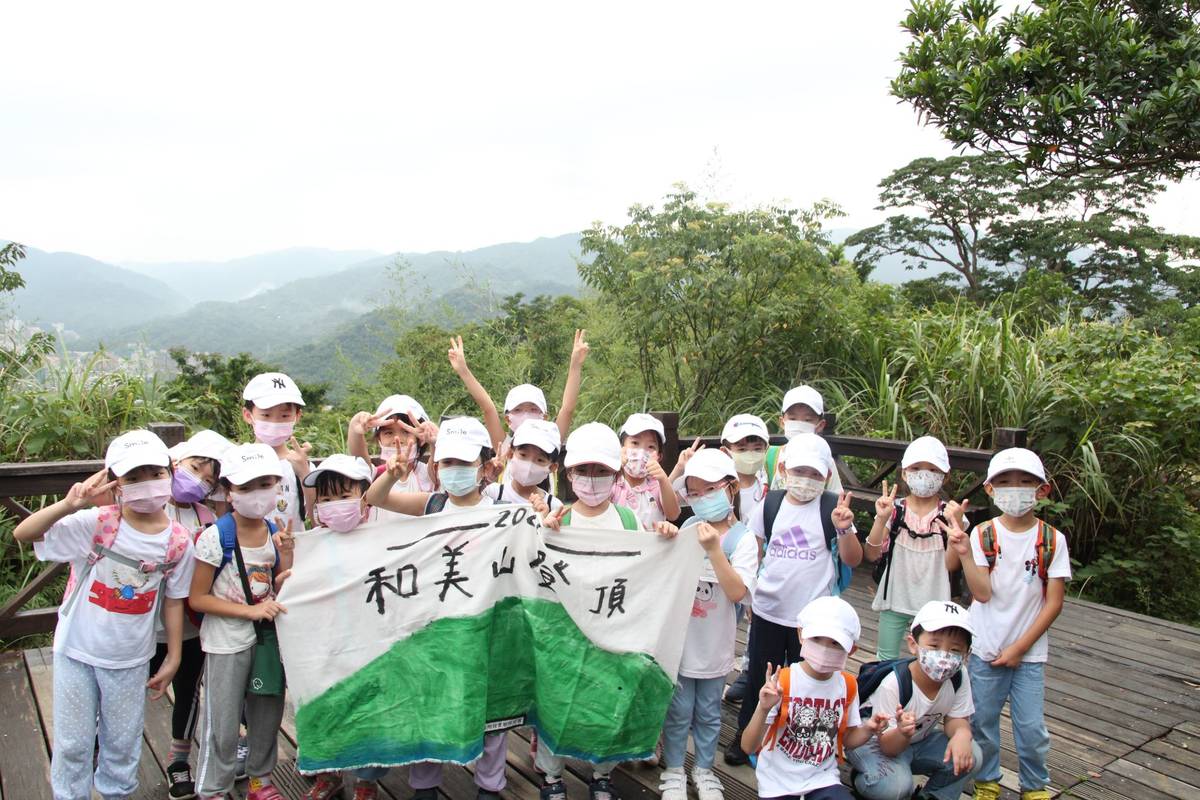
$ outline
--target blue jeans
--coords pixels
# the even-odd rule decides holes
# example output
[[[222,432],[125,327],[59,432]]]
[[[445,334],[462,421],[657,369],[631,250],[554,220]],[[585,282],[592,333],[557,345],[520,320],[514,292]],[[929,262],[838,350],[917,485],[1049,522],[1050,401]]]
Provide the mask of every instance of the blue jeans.
[[[680,768],[684,766],[689,729],[695,745],[695,764],[698,768],[711,769],[714,762],[721,722],[721,705],[725,682],[723,677],[699,679],[680,676],[664,722],[663,733],[663,757],[665,768]]]
[[[1010,712],[1015,743],[1019,761],[1019,787],[1024,792],[1049,787],[1049,777],[1046,762],[1050,741],[1043,714],[1044,694],[1044,662],[1023,662],[1018,668],[994,667],[972,654],[969,659],[968,666],[975,708],[972,724],[973,734],[982,751],[982,757],[975,776],[978,781],[999,781],[1001,776],[1000,759],[1000,716],[1006,700],[1010,701]]]
[[[966,783],[973,777],[981,759],[981,747],[976,743],[971,743],[975,764],[973,769],[956,776],[952,764],[943,761],[949,738],[941,731],[935,731],[894,757],[887,757],[880,751],[878,739],[871,739],[867,744],[847,752],[846,758],[857,773],[853,786],[865,800],[908,800],[914,789],[913,775],[928,775],[929,779],[924,788],[925,793],[941,800],[958,800]]]

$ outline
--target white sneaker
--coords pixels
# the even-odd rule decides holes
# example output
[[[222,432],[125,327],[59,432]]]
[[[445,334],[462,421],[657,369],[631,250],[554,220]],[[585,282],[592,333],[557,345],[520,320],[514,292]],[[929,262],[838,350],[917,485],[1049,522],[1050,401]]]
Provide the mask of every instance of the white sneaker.
[[[697,790],[699,800],[724,800],[723,785],[715,773],[710,769],[697,768],[692,770],[692,780]]]
[[[669,768],[660,773],[660,784],[661,800],[687,800],[687,791],[686,778],[683,768]]]

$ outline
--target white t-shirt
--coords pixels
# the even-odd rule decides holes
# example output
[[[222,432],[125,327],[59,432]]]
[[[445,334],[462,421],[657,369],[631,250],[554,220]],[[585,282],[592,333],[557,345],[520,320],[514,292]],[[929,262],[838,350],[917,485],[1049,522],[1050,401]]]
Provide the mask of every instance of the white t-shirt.
[[[204,530],[196,542],[196,558],[218,569],[210,594],[224,600],[246,606],[246,599],[235,556],[221,569],[223,555],[218,527],[214,524]],[[256,638],[253,622],[249,620],[206,613],[200,628],[201,646],[205,653],[231,654],[244,651],[255,644]],[[256,604],[274,598],[274,569],[276,561],[276,552],[269,536],[262,547],[240,547],[253,598]]]
[[[910,743],[919,742],[939,728],[947,717],[968,719],[974,712],[974,707],[968,673],[965,664],[959,673],[962,682],[956,692],[949,678],[942,683],[936,696],[932,699],[928,698],[914,682],[912,696],[903,709],[917,718],[916,732],[910,739]],[[862,707],[894,715],[900,696],[897,678],[894,672],[886,675],[870,698],[863,700]],[[894,718],[888,725],[889,729],[897,726]]]
[[[610,502],[607,509],[601,514],[597,516],[585,516],[573,508],[570,512],[570,528],[581,528],[611,530],[623,530],[625,527],[615,504]]]
[[[887,610],[913,616],[929,601],[943,601],[951,599],[949,573],[945,565],[945,545],[940,531],[928,536],[912,536],[911,532],[925,534],[933,530],[933,523],[939,512],[937,506],[922,518],[911,511],[906,511],[905,525],[895,539],[888,568],[878,586],[871,608],[878,611]],[[890,539],[891,521],[885,528],[884,544]]]
[[[733,667],[736,632],[735,604],[728,599],[713,570],[710,560],[706,557],[697,588],[685,641],[679,672],[682,677],[705,679],[725,676]],[[757,543],[753,533],[744,529],[728,560],[749,591],[753,590],[757,568]],[[732,528],[721,537],[723,542],[736,528]]]
[[[799,612],[813,599],[829,594],[834,574],[832,555],[825,543],[819,496],[808,503],[799,506],[785,497],[781,503],[766,550],[752,600],[755,615],[780,625],[795,627]],[[748,526],[755,537],[764,538],[764,503],[760,503],[750,516]]]
[[[98,560],[81,589],[69,616],[60,616],[55,632],[54,651],[96,667],[108,669],[124,669],[147,663],[155,652],[155,632],[162,591],[170,600],[188,597],[194,567],[192,547],[190,541],[182,558],[165,578],[161,572],[145,573],[107,558]],[[81,576],[87,564],[87,556],[92,550],[100,508],[91,508],[75,512],[52,525],[42,540],[34,543],[34,553],[42,561],[70,562],[76,574]],[[138,531],[122,519],[112,549],[122,555],[139,562],[163,563],[170,539],[170,527],[152,535]]]
[[[837,735],[843,714],[847,715],[847,729],[861,725],[857,696],[847,709],[845,677],[840,671],[823,682],[810,677],[797,662],[790,666],[788,713],[786,721],[773,747],[760,750],[756,770],[759,797],[768,798],[802,794],[840,783],[837,756]],[[766,721],[769,728],[778,715],[782,703],[769,712]]]
[[[278,526],[277,517],[285,525],[290,519],[293,524],[293,531],[303,530],[305,526],[304,521],[300,513],[302,487],[296,476],[294,469],[290,461],[281,457],[280,462],[282,468],[283,476],[280,482],[280,493],[275,512],[267,517]],[[310,461],[309,468],[313,470],[314,466]]]
[[[518,494],[511,477],[506,475],[501,481],[488,484],[482,491],[483,496],[490,498],[494,502],[512,503],[517,504],[528,502]],[[553,495],[541,490],[547,501],[550,511],[553,512],[563,505],[562,501]]]
[[[764,498],[768,488],[761,474],[753,485],[743,488],[739,487],[739,519],[747,520]]]
[[[984,661],[992,661],[1007,647],[1016,641],[1032,624],[1044,605],[1042,582],[1037,573],[1036,564],[1037,524],[1021,534],[1004,529],[998,518],[993,520],[999,549],[994,569],[991,573],[991,599],[987,602],[974,601],[969,609],[971,623],[976,632],[971,651]],[[1066,537],[1059,531],[1056,540],[1054,556],[1047,573],[1048,578],[1071,579],[1071,569]],[[1048,637],[1044,633],[1024,655],[1023,662],[1045,662],[1048,658]],[[970,533],[972,553],[976,564],[987,570],[987,560],[982,551],[978,530]]]

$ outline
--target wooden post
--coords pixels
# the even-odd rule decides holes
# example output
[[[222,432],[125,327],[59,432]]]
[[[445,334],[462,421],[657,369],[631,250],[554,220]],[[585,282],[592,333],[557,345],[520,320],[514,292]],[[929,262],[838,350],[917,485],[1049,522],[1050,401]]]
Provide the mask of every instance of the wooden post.
[[[157,435],[168,447],[172,447],[184,441],[186,437],[185,427],[182,423],[170,422],[160,422],[148,424],[148,430]]]
[[[653,412],[649,414],[663,422],[664,434],[663,456],[661,464],[664,470],[669,474],[677,463],[680,450],[678,423],[679,416],[677,412]]]
[[[1014,447],[1027,447],[1028,431],[1023,428],[1006,428],[1002,427],[994,429],[993,438],[993,447],[997,451]]]

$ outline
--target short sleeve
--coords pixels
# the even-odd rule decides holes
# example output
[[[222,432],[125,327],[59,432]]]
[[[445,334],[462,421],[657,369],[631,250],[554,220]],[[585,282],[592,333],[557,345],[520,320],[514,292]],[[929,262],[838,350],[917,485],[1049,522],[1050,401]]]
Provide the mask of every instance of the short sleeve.
[[[183,555],[165,579],[165,593],[167,598],[180,599],[188,597],[195,565],[195,550],[190,540]]]
[[[881,711],[890,715],[894,714],[896,708],[899,704],[899,695],[896,677],[893,673],[886,676],[879,684],[870,697],[862,698],[864,704],[869,703],[873,711]],[[893,718],[888,724],[888,728],[895,727],[895,720]]]
[[[84,557],[92,550],[100,508],[89,508],[77,511],[61,519],[49,528],[42,540],[34,543],[34,551],[37,558],[44,561],[67,562]]]
[[[750,516],[748,523],[748,527],[753,535],[759,539],[765,539],[764,522],[764,509],[766,502],[765,497],[764,500],[756,505]]]
[[[753,535],[743,535],[735,548],[730,561],[732,567],[742,580],[745,586],[748,596],[754,589],[758,568],[757,541]]]
[[[846,722],[846,728],[861,726],[862,722],[860,714],[860,703],[857,694],[849,703],[846,710],[847,717]]]
[[[963,668],[960,672],[962,679],[961,683],[954,696],[954,703],[948,715],[952,718],[969,718],[975,710],[969,676],[967,669]]]
[[[194,553],[195,559],[215,567],[219,567],[223,560],[223,554],[218,527],[212,524],[202,532],[196,540]]]
[[[1046,575],[1050,578],[1062,578],[1068,580],[1071,578],[1071,567],[1066,536],[1062,533],[1058,531],[1056,540],[1054,556]]]
[[[986,557],[983,552],[977,528],[969,533],[968,536],[974,561],[977,566],[988,568],[988,562]]]

